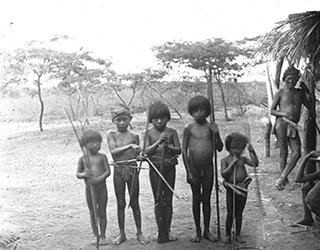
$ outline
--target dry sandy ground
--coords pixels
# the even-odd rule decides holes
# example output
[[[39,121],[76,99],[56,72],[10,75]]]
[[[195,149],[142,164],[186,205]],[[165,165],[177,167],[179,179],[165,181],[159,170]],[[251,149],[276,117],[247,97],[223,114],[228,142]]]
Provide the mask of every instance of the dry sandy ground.
[[[14,234],[20,236],[18,250],[53,249],[67,250],[96,249],[90,245],[91,233],[88,211],[85,201],[84,190],[84,183],[75,177],[77,159],[81,156],[81,151],[70,126],[66,121],[44,125],[45,132],[40,133],[36,123],[22,123],[0,124],[1,169],[0,182],[0,234]],[[135,238],[136,233],[131,209],[126,209],[126,229],[128,240],[119,246],[115,246],[110,243],[118,235],[118,229],[116,213],[116,202],[114,193],[112,176],[107,179],[109,198],[107,211],[108,219],[107,238],[110,244],[99,249],[214,249],[270,249],[311,250],[320,249],[319,226],[295,228],[289,226],[302,217],[302,211],[299,185],[293,185],[294,189],[290,191],[279,191],[274,188],[274,182],[278,175],[278,150],[272,148],[270,158],[264,158],[264,141],[263,137],[264,127],[260,120],[260,116],[250,116],[252,142],[260,157],[261,162],[259,167],[258,176],[265,216],[261,216],[257,199],[255,181],[250,185],[247,205],[245,209],[242,234],[247,242],[243,244],[233,243],[226,245],[221,242],[212,243],[204,239],[199,243],[191,243],[189,239],[195,231],[191,208],[191,192],[189,187],[186,183],[185,173],[181,158],[177,170],[176,192],[181,199],[174,198],[174,213],[172,225],[172,232],[178,236],[178,241],[162,244],[151,242],[146,245],[141,245]],[[141,187],[140,204],[142,211],[143,233],[151,238],[157,230],[154,214],[153,200],[147,170],[142,170],[140,177]],[[235,117],[236,121],[226,123],[222,119],[222,114],[221,119],[217,118],[223,140],[232,131],[244,132],[243,124],[247,119]],[[225,207],[225,190],[220,184],[220,220],[222,237],[224,235]],[[105,139],[106,131],[113,125],[102,118],[92,122],[91,126],[100,130]],[[217,223],[215,197],[215,192],[212,194],[212,217],[211,226],[213,233],[217,232]],[[140,134],[144,126],[144,117],[135,116],[132,124],[134,131]],[[176,128],[181,136],[184,125],[188,120],[183,121],[175,119],[171,120],[168,125]],[[101,150],[109,156],[106,139]],[[218,162],[228,153],[224,150],[218,156]],[[296,169],[289,177],[293,180]],[[252,169],[248,168],[249,172],[253,173]]]

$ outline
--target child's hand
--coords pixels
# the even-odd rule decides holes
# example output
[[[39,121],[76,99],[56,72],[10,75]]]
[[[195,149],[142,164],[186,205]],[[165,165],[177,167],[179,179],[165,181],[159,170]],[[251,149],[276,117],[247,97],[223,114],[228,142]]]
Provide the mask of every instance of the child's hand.
[[[84,178],[90,178],[92,175],[92,171],[90,169],[86,169],[84,174]]]
[[[169,140],[168,142],[168,133],[166,132],[162,132],[164,133],[161,133],[159,140],[159,144],[160,144],[164,143],[165,145],[168,144]]]
[[[235,164],[239,159],[239,157],[235,155],[234,154],[232,162],[231,163],[231,164]]]
[[[187,176],[187,183],[191,185],[195,185],[196,184],[196,180],[195,179],[191,173],[188,173]]]
[[[293,118],[292,114],[288,113],[287,114],[286,112],[285,117],[292,121],[293,119]]]
[[[210,123],[210,127],[211,131],[215,134],[219,133],[219,130],[217,124],[213,122],[214,123]]]
[[[252,145],[250,144],[249,143],[247,147],[249,152],[253,152],[254,150]]]
[[[142,151],[140,146],[135,144],[131,144],[132,149],[134,150],[137,155]]]
[[[97,178],[91,178],[93,177],[89,178],[88,183],[92,185],[97,184],[100,180]]]

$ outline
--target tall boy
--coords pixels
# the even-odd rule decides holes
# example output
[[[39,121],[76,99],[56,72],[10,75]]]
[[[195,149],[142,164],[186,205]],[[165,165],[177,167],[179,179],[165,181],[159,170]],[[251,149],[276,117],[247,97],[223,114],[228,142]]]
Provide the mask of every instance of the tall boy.
[[[149,106],[148,115],[149,123],[153,123],[153,127],[149,129],[146,134],[146,148],[145,152],[155,166],[159,170],[161,163],[161,159],[163,157],[164,162],[163,176],[172,189],[174,190],[176,173],[176,165],[178,164],[177,157],[181,152],[181,149],[177,131],[173,128],[167,127],[167,122],[171,119],[169,108],[163,103],[158,101]],[[168,233],[168,241],[174,241],[178,238],[172,234],[170,229],[171,227],[173,208],[172,204],[173,194],[168,187],[163,185],[163,189],[161,191],[165,201],[166,216],[165,220]],[[157,198],[157,190],[160,179],[158,175],[152,167],[149,174],[155,203]],[[164,150],[164,158],[162,153],[162,150]],[[158,237],[158,243],[159,241],[159,234]]]
[[[96,197],[96,202],[98,206],[98,214],[100,221],[100,227],[101,233],[100,238],[99,245],[107,245],[106,236],[106,226],[107,224],[106,209],[108,198],[106,183],[106,179],[110,174],[110,169],[106,155],[98,152],[101,148],[102,137],[100,133],[93,130],[85,131],[81,139],[82,146],[86,148],[88,155],[83,156],[78,160],[77,175],[77,179],[84,179],[86,187],[86,200],[90,213],[90,217],[94,238],[90,244],[95,245],[97,241],[98,234],[93,205],[92,198],[90,190],[90,184],[94,189]],[[91,166],[87,166],[88,163]]]
[[[188,112],[193,117],[194,121],[185,127],[183,135],[182,152],[183,159],[187,175],[187,181],[191,187],[193,198],[192,207],[196,230],[196,235],[190,240],[193,242],[200,242],[202,235],[201,236],[200,215],[200,203],[203,207],[204,227],[203,237],[213,242],[219,240],[218,238],[214,237],[210,231],[211,206],[210,202],[213,185],[213,157],[215,148],[219,152],[223,149],[223,144],[221,140],[218,127],[216,123],[209,123],[206,118],[211,114],[211,106],[209,100],[203,96],[196,96],[191,98],[188,104]]]
[[[309,106],[304,90],[295,88],[295,86],[301,75],[299,70],[292,66],[290,66],[285,71],[283,75],[283,81],[285,82],[285,86],[278,91],[275,95],[271,107],[271,115],[276,116],[275,131],[280,151],[280,165],[281,175],[276,181],[276,186],[279,190],[283,189],[286,184],[289,184],[288,176],[295,166],[301,155],[301,143],[299,134],[295,127],[292,126],[282,119],[284,117],[297,124],[299,122],[301,114],[302,104],[309,108]],[[291,149],[291,156],[289,161],[287,164],[288,152],[288,143]]]
[[[118,222],[120,231],[120,235],[114,240],[114,244],[118,245],[127,239],[125,232],[125,209],[126,205],[125,196],[125,186],[127,185],[131,199],[131,206],[137,230],[137,239],[142,245],[148,242],[142,233],[141,226],[141,213],[139,203],[139,180],[137,176],[133,190],[130,190],[132,185],[134,174],[133,176],[134,170],[137,165],[135,160],[141,151],[139,144],[139,136],[128,131],[129,124],[132,119],[129,108],[123,104],[116,104],[111,111],[112,121],[116,126],[116,130],[109,130],[107,133],[107,138],[110,152],[114,161],[114,187],[117,200],[117,204]],[[118,164],[117,162],[123,162]]]

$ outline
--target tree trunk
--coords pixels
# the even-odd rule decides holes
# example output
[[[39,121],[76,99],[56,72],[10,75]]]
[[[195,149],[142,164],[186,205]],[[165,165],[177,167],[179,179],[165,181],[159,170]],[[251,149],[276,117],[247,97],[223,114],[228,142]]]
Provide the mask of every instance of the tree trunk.
[[[304,131],[303,150],[305,154],[307,154],[312,151],[316,149],[317,133],[316,129],[315,108],[315,83],[312,76],[311,76],[307,79],[306,84],[309,89],[310,93],[310,103],[311,105],[310,110],[306,109],[303,110],[305,110],[303,118],[304,118]],[[306,173],[312,173],[316,171],[316,166],[315,161],[308,161],[306,169]]]
[[[238,102],[241,113],[242,116],[244,112],[242,106],[241,101],[240,86],[239,88],[237,80],[235,77],[234,81],[237,91]]]
[[[272,125],[270,121],[266,126],[265,141],[265,157],[270,157],[270,141]],[[281,56],[277,62],[276,67],[275,80],[275,84],[279,90],[280,85],[280,81],[281,73],[283,65],[284,60],[284,56]]]
[[[39,123],[40,130],[41,132],[43,131],[42,122],[44,110],[44,103],[42,99],[41,88],[40,80],[40,76],[38,76],[37,85],[38,95],[40,103],[40,108]]]
[[[71,111],[72,116],[72,120],[75,121],[75,118],[76,120],[75,114],[72,103],[71,94],[68,95],[70,109]]]
[[[223,102],[225,116],[225,120],[227,121],[231,121],[230,120],[228,116],[227,109],[227,105],[225,99],[225,97],[221,82],[217,81],[217,84],[220,90],[222,102]]]

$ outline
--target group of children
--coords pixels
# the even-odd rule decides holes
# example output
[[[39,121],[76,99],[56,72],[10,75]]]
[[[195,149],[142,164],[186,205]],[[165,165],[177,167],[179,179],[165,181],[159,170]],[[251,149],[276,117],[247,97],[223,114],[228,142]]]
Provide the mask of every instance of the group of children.
[[[182,152],[183,161],[186,170],[187,182],[191,186],[192,196],[192,209],[196,230],[195,236],[191,238],[191,242],[200,242],[202,237],[214,242],[220,240],[210,232],[211,203],[211,194],[213,187],[214,176],[213,161],[214,151],[222,151],[223,145],[217,124],[208,122],[207,118],[211,112],[210,100],[203,96],[196,96],[189,100],[188,111],[194,120],[184,128],[182,146],[181,148],[177,130],[166,126],[171,117],[167,105],[159,101],[149,106],[147,119],[153,126],[145,131],[143,150],[140,146],[139,136],[128,130],[132,117],[129,108],[123,104],[116,104],[112,109],[111,116],[116,129],[107,131],[107,139],[110,152],[114,162],[114,173],[113,177],[115,194],[117,199],[117,211],[120,234],[112,243],[119,244],[127,239],[125,232],[125,190],[127,185],[130,197],[129,205],[132,209],[137,230],[137,240],[144,244],[149,241],[143,234],[141,228],[141,212],[139,204],[139,179],[138,175],[141,168],[136,162],[147,161],[150,167],[149,175],[151,187],[153,193],[158,232],[154,238],[160,243],[167,241],[174,241],[178,238],[170,231],[173,211],[173,191],[175,185],[177,158]],[[230,243],[233,220],[235,220],[235,234],[234,239],[240,243],[245,242],[240,235],[243,211],[246,203],[248,187],[251,180],[248,175],[245,165],[257,167],[259,162],[252,145],[248,144],[248,137],[235,132],[228,135],[225,140],[225,147],[230,154],[221,160],[221,172],[227,192],[226,236],[223,243]],[[100,245],[107,244],[105,232],[107,223],[106,210],[108,196],[106,185],[106,179],[110,174],[110,168],[106,155],[99,153],[101,147],[102,137],[97,131],[88,130],[84,132],[81,143],[86,152],[78,161],[77,178],[84,179],[86,186],[86,198],[89,210],[94,237],[92,244],[96,244],[97,238]],[[94,189],[98,208],[97,213],[99,219],[100,235],[97,229],[96,221],[92,200],[92,193],[89,189]],[[201,203],[203,212],[204,230],[202,234],[200,223]],[[247,146],[253,158],[243,155]],[[162,202],[162,207],[158,208],[159,202]]]
[[[187,182],[191,186],[192,196],[192,209],[196,230],[195,236],[191,238],[191,242],[200,242],[202,237],[214,242],[220,240],[210,232],[211,203],[211,195],[214,179],[214,168],[213,158],[216,151],[222,151],[223,145],[217,124],[208,122],[207,118],[211,112],[211,106],[209,100],[203,96],[195,96],[188,102],[188,111],[194,120],[184,128],[182,146],[180,146],[177,130],[166,126],[171,117],[167,105],[158,101],[148,107],[148,124],[152,123],[153,127],[145,130],[143,148],[141,149],[138,135],[128,130],[132,117],[129,108],[123,104],[117,104],[112,108],[111,116],[116,129],[107,131],[107,139],[110,152],[114,162],[114,188],[117,200],[118,221],[120,233],[113,243],[117,245],[126,240],[125,227],[125,209],[126,205],[125,192],[127,186],[130,197],[129,205],[132,209],[137,230],[137,240],[145,245],[149,241],[143,234],[141,228],[141,212],[139,204],[139,173],[142,161],[148,161],[150,168],[149,175],[154,201],[158,232],[154,238],[159,243],[178,240],[170,231],[173,211],[172,201],[174,192],[176,173],[177,158],[182,152],[183,162],[186,170]],[[294,88],[301,75],[295,67],[291,66],[284,72],[283,79],[285,86],[276,93],[270,110],[272,115],[276,116],[275,133],[280,145],[280,164],[281,176],[276,182],[276,188],[283,189],[288,183],[288,176],[296,164],[301,154],[301,143],[297,128],[293,125],[300,120],[302,104],[310,109],[306,87],[302,82],[302,89]],[[226,189],[226,198],[227,210],[225,226],[226,233],[223,242],[227,244],[231,242],[231,232],[233,225],[235,229],[234,239],[240,243],[246,242],[240,235],[242,224],[242,217],[247,198],[248,186],[252,180],[248,175],[246,165],[255,167],[259,165],[258,157],[246,136],[234,131],[225,138],[225,147],[229,154],[221,160],[221,175],[224,179],[223,184]],[[106,155],[99,153],[101,147],[102,137],[100,132],[89,130],[84,132],[81,142],[85,154],[78,160],[77,177],[84,180],[86,185],[86,199],[90,214],[91,224],[94,236],[92,244],[106,245],[106,228],[107,224],[106,211],[108,196],[106,184],[106,179],[111,173],[109,164]],[[304,218],[296,223],[304,225],[312,225],[314,221],[312,213],[320,217],[320,185],[318,181],[320,177],[320,171],[310,171],[307,167],[309,160],[319,159],[320,151],[313,151],[305,156],[298,171],[295,181],[302,184],[302,198],[304,213]],[[204,230],[202,234],[200,223],[202,203]],[[288,144],[292,151],[290,159],[287,165],[288,149]],[[249,151],[250,157],[244,156],[245,148]]]

